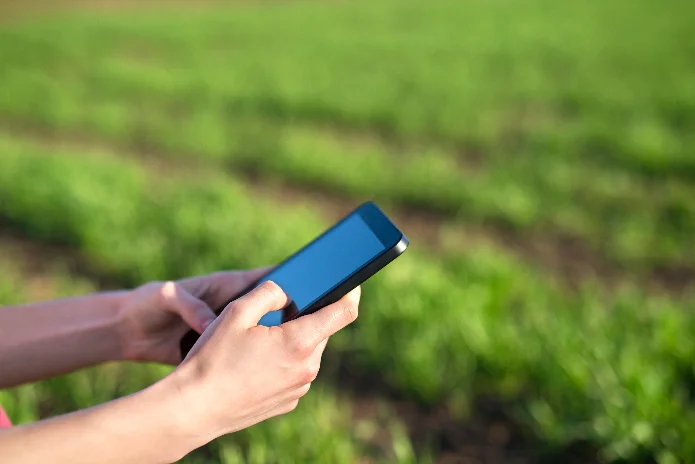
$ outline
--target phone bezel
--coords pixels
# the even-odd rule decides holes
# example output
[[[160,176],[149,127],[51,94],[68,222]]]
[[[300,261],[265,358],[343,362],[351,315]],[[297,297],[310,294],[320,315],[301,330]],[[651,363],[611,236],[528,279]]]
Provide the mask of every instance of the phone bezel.
[[[368,202],[359,206],[353,213],[359,215],[372,231],[377,236],[384,246],[386,251],[395,246],[403,238],[403,234],[379,208],[374,202]],[[337,223],[334,227],[336,227],[341,223],[349,218],[353,214],[349,214],[342,220]]]

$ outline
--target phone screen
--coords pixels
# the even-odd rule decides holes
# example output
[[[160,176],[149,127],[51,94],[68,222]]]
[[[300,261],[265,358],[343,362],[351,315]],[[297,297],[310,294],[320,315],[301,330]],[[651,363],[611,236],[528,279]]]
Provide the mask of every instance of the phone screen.
[[[261,279],[259,284],[270,279],[279,285],[292,301],[284,310],[269,312],[259,321],[259,325],[268,326],[280,325],[287,317],[287,313],[295,314],[300,313],[358,270],[386,251],[386,247],[359,214],[352,214],[307,247],[283,263]]]

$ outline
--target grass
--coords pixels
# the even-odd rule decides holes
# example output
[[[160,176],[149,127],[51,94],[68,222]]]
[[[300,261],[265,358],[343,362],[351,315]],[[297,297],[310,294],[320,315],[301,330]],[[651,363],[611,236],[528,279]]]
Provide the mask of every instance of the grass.
[[[676,268],[695,265],[695,194],[694,121],[695,96],[689,84],[695,76],[690,48],[682,42],[693,26],[690,3],[675,1],[670,9],[650,0],[625,8],[630,14],[615,15],[617,6],[594,1],[572,6],[536,0],[519,9],[505,1],[456,3],[379,2],[367,8],[363,4],[327,5],[288,4],[105,18],[79,17],[4,30],[0,58],[9,68],[0,78],[0,113],[8,120],[62,131],[71,130],[174,154],[211,158],[228,168],[258,171],[304,185],[436,211],[472,223],[488,223],[521,232],[542,231],[552,239],[579,238],[619,264],[633,268]],[[356,23],[363,25],[360,35],[346,33]]]
[[[601,448],[606,458],[626,458],[670,452],[684,457],[695,451],[686,434],[694,419],[689,411],[689,385],[695,348],[691,335],[694,328],[693,302],[646,295],[635,287],[608,295],[600,288],[586,287],[576,296],[538,278],[534,271],[496,250],[478,249],[431,259],[423,251],[413,250],[396,265],[366,285],[361,321],[354,329],[336,338],[333,348],[340,358],[350,357],[365,371],[378,373],[396,391],[427,404],[445,402],[453,413],[465,415],[469,404],[480,395],[492,392],[515,405],[510,412],[546,441],[551,450],[583,439]],[[226,267],[248,267],[276,261],[322,229],[322,222],[308,210],[276,205],[260,197],[250,201],[244,186],[224,176],[212,175],[203,180],[160,179],[126,158],[102,154],[76,156],[68,152],[42,153],[42,146],[17,139],[3,139],[0,166],[0,201],[3,221],[34,239],[65,243],[84,253],[93,264],[126,285],[146,280],[190,274]],[[245,250],[259,250],[252,257]]]
[[[496,227],[521,243],[529,235],[545,237],[560,254],[565,243],[573,239],[617,266],[626,284],[612,288],[598,280],[562,285],[539,263],[527,263],[495,244],[462,246],[454,231],[441,230],[436,248],[413,236],[413,249],[365,286],[360,322],[331,341],[329,366],[320,387],[296,413],[222,440],[189,462],[353,462],[357,460],[427,460],[427,451],[416,455],[400,423],[389,415],[384,426],[392,429],[387,453],[375,453],[372,444],[351,421],[351,401],[339,400],[336,371],[349,364],[361,379],[375,379],[392,395],[430,408],[443,407],[463,425],[481,398],[493,398],[538,444],[533,457],[560,460],[579,444],[598,453],[599,461],[686,461],[694,456],[695,298],[691,284],[681,296],[650,292],[629,280],[647,271],[689,274],[695,267],[695,119],[694,7],[686,1],[555,2],[532,0],[522,6],[508,0],[424,3],[383,1],[373,2],[250,4],[205,9],[105,15],[72,14],[58,19],[0,28],[0,211],[0,223],[33,242],[59,244],[84,257],[93,274],[128,288],[149,280],[276,263],[329,225],[318,212],[262,190],[270,179],[313,190],[318,204],[322,192],[352,200],[368,198],[461,223]],[[0,394],[3,404],[22,421],[35,420],[46,403],[51,414],[100,402],[143,386],[165,372],[152,366],[107,366]],[[56,147],[37,139],[48,131],[54,141],[83,137],[101,148]],[[9,303],[18,284],[10,271],[0,282],[0,299]],[[243,177],[252,172],[262,187],[249,188]],[[90,289],[64,281],[66,293]],[[143,156],[156,155],[160,169],[155,170]]]

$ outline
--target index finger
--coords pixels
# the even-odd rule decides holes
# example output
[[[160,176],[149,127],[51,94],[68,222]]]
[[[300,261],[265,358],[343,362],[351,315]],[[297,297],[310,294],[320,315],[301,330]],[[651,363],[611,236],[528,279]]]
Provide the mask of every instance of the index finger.
[[[231,315],[230,319],[237,320],[245,327],[249,327],[256,326],[262,317],[267,313],[273,311],[280,310],[288,304],[289,298],[279,286],[271,281],[265,281],[248,293],[231,303],[225,310],[230,309]]]
[[[186,290],[200,299],[204,300],[214,310],[218,311],[228,304],[231,300],[240,296],[239,293],[247,289],[256,282],[273,269],[275,266],[266,267],[241,271],[221,271],[202,276],[188,278],[178,281]]]
[[[313,313],[285,323],[282,326],[292,337],[300,341],[303,346],[314,348],[321,342],[353,322],[358,317],[358,308],[362,289],[358,286],[342,298],[337,302],[327,306]]]
[[[215,285],[218,290],[218,301],[214,302],[213,306],[220,306],[229,303],[231,298],[236,298],[240,296],[238,293],[248,288],[259,281],[263,277],[277,266],[268,266],[264,267],[242,271],[223,271],[216,273]]]

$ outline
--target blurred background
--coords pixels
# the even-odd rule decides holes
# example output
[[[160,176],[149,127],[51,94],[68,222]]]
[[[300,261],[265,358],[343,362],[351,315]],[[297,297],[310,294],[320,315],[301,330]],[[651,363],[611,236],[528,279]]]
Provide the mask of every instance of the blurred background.
[[[471,463],[594,462],[693,462],[695,447],[695,4],[684,0],[588,1],[513,0],[146,2],[37,1],[0,3],[0,303],[8,304],[138,285],[147,281],[274,263],[290,254],[364,199],[375,199],[411,238],[411,250],[365,285],[359,322],[331,340],[318,381],[296,411],[217,441],[185,458],[187,463],[398,462]],[[116,363],[0,393],[0,402],[15,422],[24,423],[92,405],[141,389],[167,373],[167,367]]]

